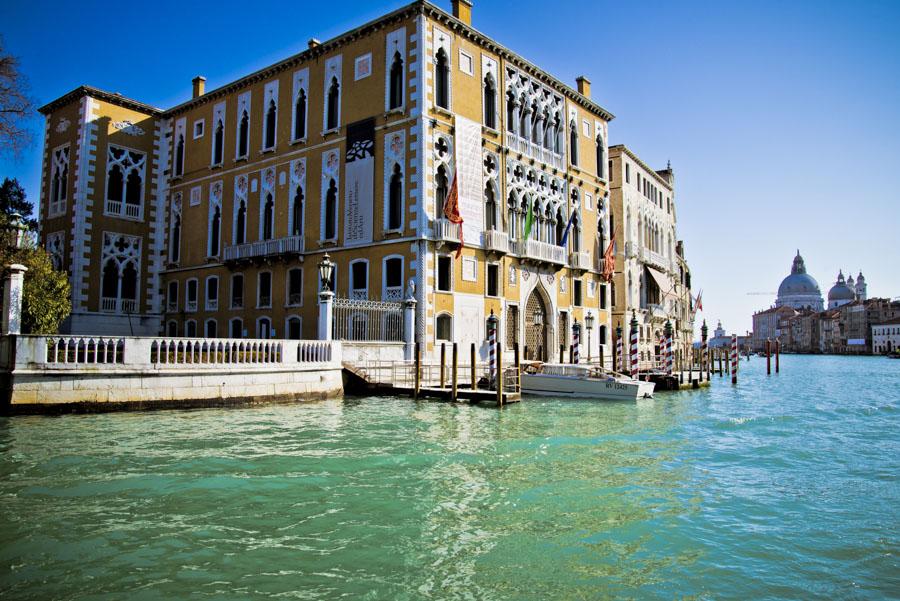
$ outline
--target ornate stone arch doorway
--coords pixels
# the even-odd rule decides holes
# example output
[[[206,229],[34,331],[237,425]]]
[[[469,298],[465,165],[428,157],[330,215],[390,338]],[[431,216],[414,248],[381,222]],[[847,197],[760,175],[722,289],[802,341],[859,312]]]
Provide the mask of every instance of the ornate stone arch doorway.
[[[548,353],[552,323],[548,302],[538,285],[531,293],[526,303],[525,312],[525,358],[531,360],[539,360],[546,361],[549,357]]]

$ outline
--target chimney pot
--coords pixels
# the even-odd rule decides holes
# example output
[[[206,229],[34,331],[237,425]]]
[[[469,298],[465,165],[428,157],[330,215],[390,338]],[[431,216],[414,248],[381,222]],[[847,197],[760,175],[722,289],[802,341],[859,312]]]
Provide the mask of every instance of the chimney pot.
[[[578,92],[582,95],[590,99],[591,95],[591,82],[583,75],[576,78],[577,88]]]
[[[206,78],[202,76],[196,76],[192,81],[192,97],[195,99],[201,96],[205,93],[205,84]]]
[[[321,45],[321,41],[315,38],[310,38],[308,41],[308,49],[312,49],[317,47]]]
[[[473,4],[471,0],[452,0],[451,3],[453,16],[465,24],[471,26],[472,20],[472,6]]]

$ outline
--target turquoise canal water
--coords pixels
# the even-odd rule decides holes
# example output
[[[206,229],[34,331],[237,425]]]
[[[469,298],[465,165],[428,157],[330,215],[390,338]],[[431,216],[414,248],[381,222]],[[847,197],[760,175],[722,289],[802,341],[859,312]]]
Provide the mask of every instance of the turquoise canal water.
[[[637,403],[530,400],[501,410],[399,399],[369,398],[288,406],[51,417],[16,417],[0,421],[0,594],[3,599],[430,599],[775,599],[879,599],[900,596],[900,362],[886,359],[784,356],[782,375],[766,378],[762,358],[744,362],[739,387],[717,377],[711,390],[665,394]]]

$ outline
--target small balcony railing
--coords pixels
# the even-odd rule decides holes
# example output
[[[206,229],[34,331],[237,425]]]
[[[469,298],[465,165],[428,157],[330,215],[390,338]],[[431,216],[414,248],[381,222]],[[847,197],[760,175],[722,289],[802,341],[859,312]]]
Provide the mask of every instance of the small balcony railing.
[[[462,227],[461,224],[455,224],[444,218],[434,220],[434,234],[436,239],[447,242],[459,242],[459,228]]]
[[[231,304],[231,309],[242,309],[244,305],[244,301],[242,296],[236,296],[232,297]]]
[[[135,313],[137,309],[137,301],[133,299],[122,299],[110,297],[101,297],[101,312],[112,313]]]
[[[493,229],[484,231],[484,246],[486,250],[504,254],[509,253],[509,239],[507,233],[496,229]]]
[[[207,299],[206,304],[206,310],[209,311],[217,311],[218,309],[218,300],[216,299]]]
[[[186,311],[191,312],[196,312],[197,310],[198,304],[196,300],[188,300],[186,303]]]
[[[299,306],[302,302],[302,293],[290,293],[288,296],[288,306]]]
[[[290,254],[298,254],[304,251],[303,235],[297,235],[236,245],[227,246],[224,250],[224,261],[233,261],[246,260]]]
[[[591,267],[590,255],[588,251],[579,251],[570,253],[569,258],[569,265],[572,269],[581,270],[589,270]]]
[[[534,261],[554,264],[562,266],[566,264],[566,253],[563,247],[531,239],[526,241],[520,241],[516,243],[517,254],[524,259],[529,259]]]

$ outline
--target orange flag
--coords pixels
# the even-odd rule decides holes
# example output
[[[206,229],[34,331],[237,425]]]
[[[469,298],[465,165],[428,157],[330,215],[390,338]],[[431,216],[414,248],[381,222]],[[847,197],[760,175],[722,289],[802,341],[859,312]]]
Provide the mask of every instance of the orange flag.
[[[612,281],[614,273],[615,264],[614,249],[615,235],[614,233],[604,254],[603,261],[602,279],[608,283]]]
[[[463,236],[463,220],[459,211],[459,202],[456,172],[454,171],[453,178],[443,210],[445,216],[451,223],[458,224],[460,244],[457,250],[456,256],[457,260],[460,257],[464,241]]]

